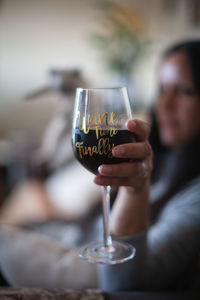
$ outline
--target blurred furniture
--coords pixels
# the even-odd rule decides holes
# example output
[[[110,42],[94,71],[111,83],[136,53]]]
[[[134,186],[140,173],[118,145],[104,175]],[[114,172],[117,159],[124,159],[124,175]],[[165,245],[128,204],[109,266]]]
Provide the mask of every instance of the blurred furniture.
[[[200,300],[200,292],[190,292],[186,291],[180,292],[119,292],[105,293],[99,290],[74,290],[68,289],[60,291],[51,291],[42,289],[30,288],[17,289],[15,288],[0,288],[0,299],[4,300],[12,300],[16,299],[25,300],[49,300],[47,299],[56,300],[65,300],[63,299],[70,300],[132,300],[130,299],[137,300]]]
[[[10,300],[14,299],[19,300],[36,300],[34,299],[41,300],[49,300],[47,299],[56,300],[92,300],[94,299],[99,300],[104,300],[105,298],[101,291],[95,290],[69,290],[71,289],[60,291],[50,291],[41,289],[31,288],[15,289],[17,288],[1,288],[0,291],[0,299],[5,300]]]
[[[116,292],[106,293],[105,295],[105,299],[108,300],[129,300],[133,299],[134,300],[199,300],[200,298],[200,291],[196,292],[185,291],[179,292],[159,291],[155,292],[149,291],[138,291],[134,292]]]

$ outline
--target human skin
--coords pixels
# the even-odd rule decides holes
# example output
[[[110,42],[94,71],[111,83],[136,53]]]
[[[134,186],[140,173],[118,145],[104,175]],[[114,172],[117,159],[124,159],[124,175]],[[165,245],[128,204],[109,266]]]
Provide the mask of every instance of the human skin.
[[[150,126],[144,122],[136,119],[134,120],[129,120],[127,124],[127,129],[133,133],[137,139],[137,143],[132,143],[120,145],[115,147],[112,152],[113,156],[132,159],[133,160],[138,160],[119,164],[107,165],[103,165],[99,167],[99,174],[101,175],[94,178],[94,182],[99,185],[121,186],[120,190],[117,197],[112,210],[110,222],[110,229],[112,234],[116,236],[136,234],[145,230],[148,226],[148,201],[150,185],[149,183],[149,179],[152,168],[152,152],[151,147],[148,142],[148,138],[150,131]],[[145,175],[144,172],[144,161],[145,163]]]
[[[169,56],[163,63],[160,69],[160,94],[159,101],[157,102],[155,111],[159,127],[160,137],[163,144],[173,149],[178,149],[185,145],[199,133],[200,127],[200,98],[195,88],[190,71],[186,56],[182,51]]]
[[[138,139],[136,143],[120,145],[114,148],[112,152],[113,156],[127,158],[131,159],[131,162],[118,165],[104,165],[100,166],[99,171],[100,176],[94,177],[94,182],[99,185],[108,185],[120,187],[118,194],[112,209],[110,221],[110,227],[111,233],[115,236],[131,235],[140,233],[146,230],[149,224],[148,203],[150,187],[150,176],[152,169],[152,151],[148,141],[150,126],[146,123],[136,119],[128,121],[127,126],[128,130],[134,133]],[[167,57],[163,62],[160,69],[160,96],[156,105],[156,115],[159,127],[160,138],[163,144],[174,150],[181,148],[186,144],[199,132],[200,126],[200,100],[193,83],[188,63],[185,54],[181,52],[177,52]],[[145,176],[142,175],[145,162]]]

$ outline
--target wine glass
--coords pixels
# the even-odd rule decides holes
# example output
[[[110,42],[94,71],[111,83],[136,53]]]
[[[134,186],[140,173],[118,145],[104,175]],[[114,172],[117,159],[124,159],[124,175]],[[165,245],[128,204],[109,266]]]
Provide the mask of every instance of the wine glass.
[[[98,175],[98,167],[103,164],[117,164],[128,160],[126,159],[112,157],[112,148],[119,144],[134,142],[134,135],[126,129],[126,121],[132,118],[131,109],[127,89],[126,87],[117,87],[115,88],[78,88],[76,92],[72,131],[72,141],[73,151],[76,158],[85,168],[96,175]],[[102,242],[93,242],[81,248],[79,254],[81,258],[90,262],[110,264],[115,264],[124,262],[134,257],[136,249],[127,243],[112,240],[109,230],[110,198],[111,186],[106,186],[102,188],[104,237]]]

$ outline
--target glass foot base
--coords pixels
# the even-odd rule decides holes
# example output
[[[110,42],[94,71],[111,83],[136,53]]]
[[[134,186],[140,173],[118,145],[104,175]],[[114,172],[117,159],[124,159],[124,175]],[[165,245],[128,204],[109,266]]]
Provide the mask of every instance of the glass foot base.
[[[86,245],[81,248],[79,252],[79,257],[86,261],[94,263],[109,264],[115,264],[122,263],[133,258],[135,255],[136,249],[131,245],[127,243],[115,241],[113,241],[111,246],[105,247],[103,243],[101,242],[94,242]]]

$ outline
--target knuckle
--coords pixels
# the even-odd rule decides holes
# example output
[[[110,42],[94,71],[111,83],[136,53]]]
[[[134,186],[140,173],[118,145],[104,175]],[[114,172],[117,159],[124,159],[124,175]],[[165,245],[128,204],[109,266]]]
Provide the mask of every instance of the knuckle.
[[[149,165],[149,169],[150,173],[152,172],[153,168],[153,164],[152,161]]]
[[[148,175],[149,174],[151,174],[152,170],[152,165],[148,165],[147,168]]]
[[[130,175],[131,182],[133,180],[134,182],[135,178],[137,178],[141,172],[142,168],[141,166],[141,162],[135,162],[133,165],[132,171]]]
[[[151,159],[148,159],[146,165],[147,171],[150,175],[153,169],[153,163]]]
[[[150,142],[145,142],[144,145],[144,151],[146,155],[150,156],[152,153],[152,149],[149,143]]]
[[[140,126],[143,131],[144,131],[146,135],[149,135],[151,128],[150,124],[144,121],[141,121],[140,125],[141,123],[141,126]]]
[[[149,136],[151,131],[151,127],[150,124],[146,123],[146,129],[148,138]]]
[[[138,174],[141,170],[141,164],[142,163],[139,162],[135,163],[134,167],[134,171],[132,171],[136,174]]]

